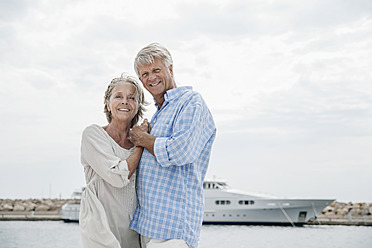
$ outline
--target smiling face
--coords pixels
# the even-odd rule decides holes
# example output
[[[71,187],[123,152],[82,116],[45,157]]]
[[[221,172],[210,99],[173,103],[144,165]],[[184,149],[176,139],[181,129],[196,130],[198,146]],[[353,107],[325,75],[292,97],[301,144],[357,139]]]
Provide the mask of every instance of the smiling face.
[[[138,110],[138,105],[136,97],[136,92],[134,86],[128,83],[124,82],[123,83],[119,83],[115,86],[113,90],[110,99],[106,103],[108,109],[111,113],[111,118],[112,118],[111,122],[116,121],[124,121],[130,124],[132,120],[136,114]]]
[[[138,66],[139,76],[140,74],[140,79],[145,89],[152,95],[160,107],[164,101],[164,95],[166,91],[171,89],[176,88],[176,86],[173,75],[173,68],[171,64],[168,68],[159,58],[154,58],[154,63],[150,64],[142,65]]]

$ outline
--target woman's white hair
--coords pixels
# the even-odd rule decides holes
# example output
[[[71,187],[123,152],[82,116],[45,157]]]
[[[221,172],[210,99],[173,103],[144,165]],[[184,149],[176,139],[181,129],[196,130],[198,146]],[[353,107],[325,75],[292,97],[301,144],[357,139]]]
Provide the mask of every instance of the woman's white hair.
[[[111,124],[112,116],[107,106],[107,103],[110,102],[110,99],[112,95],[113,90],[118,83],[128,83],[135,87],[135,95],[136,101],[138,105],[138,111],[134,117],[131,124],[131,127],[138,123],[139,120],[144,117],[144,112],[146,111],[144,106],[148,104],[145,100],[143,90],[139,83],[137,79],[133,77],[126,73],[121,73],[121,77],[112,79],[105,92],[104,99],[104,112],[106,116],[107,121]]]

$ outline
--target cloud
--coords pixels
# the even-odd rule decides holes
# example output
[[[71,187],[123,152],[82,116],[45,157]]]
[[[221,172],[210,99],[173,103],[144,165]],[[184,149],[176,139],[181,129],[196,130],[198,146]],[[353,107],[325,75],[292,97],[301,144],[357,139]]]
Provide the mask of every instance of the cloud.
[[[269,192],[269,187],[280,188],[261,179],[263,174],[279,185],[278,175],[300,184],[303,177],[285,175],[285,171],[313,176],[320,172],[328,173],[339,166],[338,176],[350,174],[350,164],[367,175],[369,162],[367,147],[371,140],[371,102],[372,24],[370,1],[341,1],[337,0],[313,1],[232,1],[228,0],[135,2],[109,0],[104,2],[62,1],[4,1],[0,2],[0,95],[2,130],[0,174],[9,175],[6,180],[0,179],[2,188],[11,184],[16,168],[23,171],[22,179],[27,180],[27,174],[41,175],[47,188],[52,180],[56,191],[68,196],[77,185],[73,185],[72,189],[64,187],[66,177],[73,175],[75,184],[83,183],[83,172],[79,162],[79,150],[81,131],[90,123],[107,124],[102,109],[103,93],[109,81],[124,71],[134,74],[133,61],[136,54],[143,46],[155,41],[164,44],[172,53],[177,84],[192,86],[203,95],[214,116],[218,130],[214,154],[212,158],[211,172],[229,177],[243,185],[247,179],[241,175],[248,171],[258,179],[253,182]],[[150,118],[155,109],[151,104],[146,117]],[[37,184],[37,193],[29,191],[29,195],[39,193],[44,184]],[[327,185],[327,173],[322,184]],[[146,94],[147,99],[151,102],[152,96]],[[290,189],[282,186],[282,192]]]
[[[24,15],[28,14],[28,11],[33,7],[37,7],[38,5],[37,1],[33,1],[31,5],[31,2],[27,0],[13,0],[11,1],[1,1],[0,4],[0,21],[14,21],[22,18]]]
[[[290,0],[288,1],[205,1],[196,3],[191,1],[177,4],[174,8],[177,17],[172,19],[168,26],[172,33],[187,39],[197,36],[212,36],[219,39],[241,38],[248,35],[252,37],[263,35],[279,34],[285,32],[296,32],[303,33],[332,28],[362,19],[371,17],[372,4],[368,1],[364,0],[358,1],[341,1],[337,0],[315,1],[296,1]]]

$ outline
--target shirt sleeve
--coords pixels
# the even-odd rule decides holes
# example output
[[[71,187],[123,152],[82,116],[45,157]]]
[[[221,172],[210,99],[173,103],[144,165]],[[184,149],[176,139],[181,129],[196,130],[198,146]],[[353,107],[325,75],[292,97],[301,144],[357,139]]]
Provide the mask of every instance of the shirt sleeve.
[[[180,166],[192,163],[198,158],[209,140],[215,134],[216,130],[212,116],[204,102],[189,100],[181,109],[173,125],[173,130],[170,137],[157,137],[154,144],[154,152],[158,163],[165,168],[173,165]]]
[[[128,166],[126,160],[122,160],[118,157],[114,155],[113,149],[109,141],[106,136],[102,132],[102,130],[98,130],[98,127],[90,126],[84,130],[82,137],[81,148],[81,161],[83,165],[87,165],[91,167],[99,176],[110,184],[115,187],[123,187],[129,183],[128,177],[129,173]]]

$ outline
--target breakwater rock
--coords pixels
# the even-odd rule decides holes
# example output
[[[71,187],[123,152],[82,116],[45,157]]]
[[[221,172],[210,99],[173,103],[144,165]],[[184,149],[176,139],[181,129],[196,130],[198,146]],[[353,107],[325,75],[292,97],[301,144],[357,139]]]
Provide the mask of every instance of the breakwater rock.
[[[327,218],[349,218],[349,216],[356,218],[358,217],[361,218],[365,216],[369,217],[372,216],[372,203],[356,203],[348,202],[350,203],[337,202],[333,202],[333,203],[323,209],[321,213],[318,217]]]
[[[315,220],[310,220],[309,224],[316,224],[345,225],[365,225],[372,226],[372,203],[356,203],[348,202],[350,203],[338,202],[334,202],[323,209],[321,213],[320,212]]]
[[[80,199],[0,199],[0,212],[33,212],[31,211],[40,212],[55,211],[59,211],[65,203],[80,203]]]
[[[60,210],[65,203],[72,203],[79,204],[81,199],[4,199],[0,199],[0,220],[60,220]],[[372,203],[354,203],[334,202],[321,211],[315,220],[311,220],[306,224],[315,225],[365,225],[372,226]]]
[[[62,206],[66,203],[80,203],[80,199],[0,199],[0,211],[13,211],[15,212],[20,211],[24,212],[25,211],[43,211],[41,212],[60,210]],[[336,201],[324,208],[317,218],[349,218],[350,215],[354,217],[359,217],[361,218],[365,216],[372,217],[372,203],[351,203],[353,202],[345,203]]]

